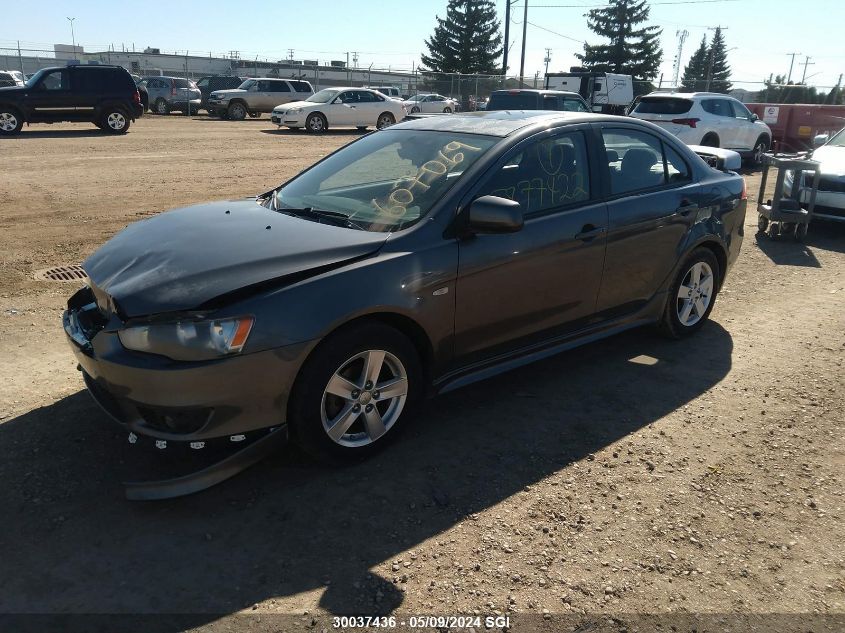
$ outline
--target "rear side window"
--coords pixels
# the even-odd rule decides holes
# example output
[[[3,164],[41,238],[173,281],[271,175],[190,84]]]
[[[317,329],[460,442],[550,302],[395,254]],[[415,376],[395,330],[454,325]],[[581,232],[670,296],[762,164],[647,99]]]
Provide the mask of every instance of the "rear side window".
[[[628,129],[604,129],[602,133],[605,147],[609,156],[608,167],[612,195],[648,189],[666,184],[662,144],[658,138],[647,133]]]
[[[734,114],[731,106],[731,102],[725,99],[706,99],[702,101],[702,108],[707,112],[716,116],[729,117],[733,118]]]
[[[564,98],[562,101],[562,110],[566,111],[579,112],[588,112],[588,110],[580,100],[574,99],[568,99]]]
[[[691,180],[691,174],[690,167],[677,151],[667,144],[664,144],[666,163],[666,175],[669,183],[674,183],[683,182]]]
[[[101,93],[106,91],[115,92],[119,92],[124,90],[131,91],[135,88],[134,81],[119,71],[110,69],[78,69],[74,71],[74,89],[82,92],[97,93]]]
[[[189,80],[176,78],[172,80],[172,85],[176,88],[189,88],[190,86]]]
[[[302,81],[289,81],[295,91],[300,92],[311,92],[312,90],[310,84],[306,82]]]
[[[287,82],[281,81],[274,81],[268,82],[269,86],[268,90],[271,92],[291,92],[291,89]]]
[[[687,99],[660,97],[643,97],[633,112],[637,114],[653,114],[680,115],[689,112],[693,104],[692,100]]]

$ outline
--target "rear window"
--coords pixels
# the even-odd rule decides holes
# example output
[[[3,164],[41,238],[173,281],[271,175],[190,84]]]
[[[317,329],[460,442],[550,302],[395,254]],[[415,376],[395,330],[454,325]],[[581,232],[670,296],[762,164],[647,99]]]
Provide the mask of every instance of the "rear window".
[[[538,99],[536,93],[526,93],[521,92],[517,93],[493,93],[490,98],[487,108],[487,110],[530,110],[538,108]]]
[[[688,99],[664,97],[644,97],[635,108],[633,112],[637,114],[655,114],[678,115],[688,113],[694,103]]]

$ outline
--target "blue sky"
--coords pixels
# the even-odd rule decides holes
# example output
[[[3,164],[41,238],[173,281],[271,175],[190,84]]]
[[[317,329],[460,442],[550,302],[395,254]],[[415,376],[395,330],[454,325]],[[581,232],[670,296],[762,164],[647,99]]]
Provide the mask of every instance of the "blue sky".
[[[425,40],[433,32],[436,14],[445,15],[446,0],[407,0],[399,3],[382,0],[357,0],[350,2],[323,0],[230,3],[169,1],[116,2],[40,0],[31,4],[17,4],[14,11],[6,11],[0,27],[0,47],[13,47],[19,38],[24,48],[50,48],[53,43],[71,43],[69,16],[74,17],[75,40],[89,50],[104,50],[110,45],[141,48],[153,46],[168,52],[219,53],[237,50],[246,58],[284,59],[292,47],[296,59],[345,59],[347,51],[359,51],[359,65],[408,69],[418,64]],[[759,88],[759,82],[770,73],[788,73],[791,52],[797,52],[792,78],[801,80],[807,55],[811,58],[807,70],[808,84],[831,87],[845,68],[845,47],[841,38],[845,19],[845,0],[815,0],[805,5],[789,0],[685,0],[685,4],[658,4],[680,0],[652,0],[651,22],[663,28],[664,81],[670,81],[677,45],[676,32],[685,29],[689,32],[682,57],[684,64],[710,26],[727,26],[725,33],[736,87]],[[552,49],[550,71],[566,70],[577,62],[573,54],[581,50],[582,40],[595,41],[583,17],[589,7],[603,4],[602,0],[530,0],[526,44],[526,76],[543,71],[546,46]],[[518,73],[524,0],[515,0],[512,10],[511,73]],[[504,17],[505,0],[497,0],[500,17]]]

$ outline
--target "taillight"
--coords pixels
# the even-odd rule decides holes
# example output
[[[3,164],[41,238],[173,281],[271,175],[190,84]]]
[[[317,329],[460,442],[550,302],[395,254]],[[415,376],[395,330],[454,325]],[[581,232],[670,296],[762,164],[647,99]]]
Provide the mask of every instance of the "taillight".
[[[692,128],[696,128],[696,123],[701,120],[698,118],[680,118],[671,120],[671,123],[681,125],[686,125]]]
[[[743,184],[742,186],[742,190],[740,199],[743,200],[747,200],[747,184],[743,176],[742,180]]]
[[[138,90],[136,90],[133,96],[133,100],[135,104],[140,105],[141,103],[141,99],[140,94]]]

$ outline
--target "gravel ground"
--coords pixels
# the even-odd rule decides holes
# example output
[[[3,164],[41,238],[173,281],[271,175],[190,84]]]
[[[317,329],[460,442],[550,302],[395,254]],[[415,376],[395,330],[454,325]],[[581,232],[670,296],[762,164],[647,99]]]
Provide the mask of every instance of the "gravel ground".
[[[162,630],[246,628],[233,614],[263,615],[276,629],[331,627],[331,614],[469,614],[582,618],[644,614],[793,614],[785,630],[809,630],[808,618],[845,615],[845,575],[843,474],[845,470],[845,226],[813,224],[805,245],[756,237],[756,215],[748,214],[743,251],[705,328],[693,339],[669,343],[646,328],[575,350],[430,401],[399,442],[369,462],[344,469],[323,468],[288,449],[228,482],[190,498],[147,504],[125,502],[119,482],[159,458],[133,449],[86,395],[59,323],[63,302],[76,286],[36,280],[35,272],[56,264],[77,263],[124,225],[169,207],[262,192],[358,135],[344,130],[318,137],[274,130],[267,119],[237,122],[146,116],[124,137],[109,137],[85,125],[36,126],[0,143],[0,502],[5,517],[0,535],[0,613],[190,614],[187,620],[156,621]],[[760,174],[747,173],[749,194],[756,194]],[[277,627],[272,614],[296,614]]]

